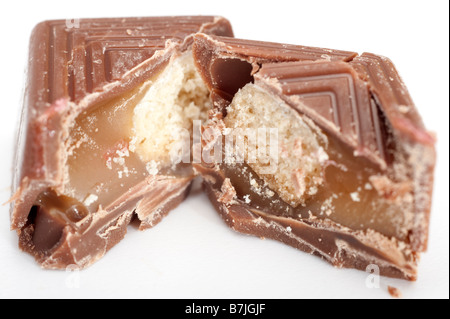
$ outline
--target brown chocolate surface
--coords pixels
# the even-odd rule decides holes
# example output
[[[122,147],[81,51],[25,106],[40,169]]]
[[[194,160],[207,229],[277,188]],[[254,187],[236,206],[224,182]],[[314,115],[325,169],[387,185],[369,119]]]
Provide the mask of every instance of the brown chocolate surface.
[[[97,160],[103,161],[102,155],[114,159],[116,152],[127,151],[128,141],[120,138],[129,133],[120,121],[111,122],[108,143],[97,140],[103,148],[83,154],[88,148],[79,148],[83,141],[77,134],[88,127],[84,119],[93,119],[92,115],[99,119],[98,125],[108,126],[105,116],[116,116],[103,108],[107,105],[116,105],[116,110],[127,109],[130,94],[139,95],[143,83],[153,79],[164,70],[172,56],[181,54],[191,47],[193,33],[200,32],[228,36],[233,35],[229,21],[219,17],[197,16],[169,17],[84,19],[68,23],[64,20],[45,21],[36,26],[31,35],[27,82],[16,155],[11,212],[11,227],[19,233],[19,246],[33,255],[44,268],[63,268],[71,264],[83,267],[90,265],[124,237],[127,227],[134,215],[140,222],[140,229],[152,227],[171,209],[178,205],[188,193],[194,174],[190,169],[178,168],[174,171],[160,173],[156,175],[147,174],[138,159],[128,155],[126,159],[130,167],[146,174],[127,179],[110,175],[109,188],[104,188],[110,195],[97,199],[99,195],[83,198],[83,187],[93,187],[90,181],[99,171]]]

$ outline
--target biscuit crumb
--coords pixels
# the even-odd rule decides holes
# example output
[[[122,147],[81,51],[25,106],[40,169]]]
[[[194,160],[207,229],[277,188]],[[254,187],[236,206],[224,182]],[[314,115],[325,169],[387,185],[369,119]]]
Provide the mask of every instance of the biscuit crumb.
[[[355,202],[360,202],[360,197],[358,192],[352,192],[351,194],[350,192],[351,199]]]

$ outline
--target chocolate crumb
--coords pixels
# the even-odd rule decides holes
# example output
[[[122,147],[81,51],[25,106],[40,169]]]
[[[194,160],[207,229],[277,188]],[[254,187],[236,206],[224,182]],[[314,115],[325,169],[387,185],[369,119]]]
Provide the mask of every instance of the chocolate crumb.
[[[401,292],[398,288],[390,286],[388,286],[388,291],[390,295],[394,298],[400,298],[402,297],[402,293]]]

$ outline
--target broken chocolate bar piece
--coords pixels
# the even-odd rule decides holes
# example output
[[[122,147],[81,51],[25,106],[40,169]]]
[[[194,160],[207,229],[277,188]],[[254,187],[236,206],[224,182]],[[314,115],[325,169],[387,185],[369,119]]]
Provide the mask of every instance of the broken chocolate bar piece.
[[[351,52],[242,40],[210,35],[197,34],[194,40],[194,57],[201,74],[210,89],[214,105],[206,131],[209,138],[203,143],[206,152],[213,161],[206,161],[194,167],[204,176],[204,185],[212,202],[227,224],[238,232],[275,239],[320,257],[338,267],[346,267],[364,270],[368,267],[378,267],[381,275],[416,280],[419,254],[426,250],[435,158],[434,138],[425,128],[405,86],[391,62],[387,58],[367,53],[360,55]]]
[[[133,218],[139,220],[141,229],[152,227],[171,209],[180,203],[188,193],[194,174],[190,166],[174,160],[177,143],[191,128],[193,120],[202,120],[210,106],[209,92],[198,74],[193,62],[191,47],[194,33],[201,32],[225,36],[233,36],[229,21],[219,17],[180,17],[119,18],[46,21],[36,26],[31,36],[27,83],[15,164],[11,219],[11,227],[19,233],[19,247],[35,256],[38,262],[45,268],[63,268],[71,264],[81,268],[94,263],[125,236],[127,226]]]

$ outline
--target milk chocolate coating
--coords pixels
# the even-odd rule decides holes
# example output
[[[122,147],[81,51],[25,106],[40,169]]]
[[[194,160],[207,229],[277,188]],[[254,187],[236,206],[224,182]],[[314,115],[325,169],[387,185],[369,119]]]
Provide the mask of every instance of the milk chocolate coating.
[[[93,210],[80,203],[72,203],[65,194],[65,167],[69,152],[66,143],[70,129],[79,114],[91,110],[101,102],[109,100],[135,88],[164,69],[173,54],[183,52],[191,47],[193,34],[199,32],[227,36],[234,35],[228,20],[219,17],[197,16],[180,17],[118,18],[45,21],[37,25],[31,34],[27,81],[14,166],[13,195],[11,209],[11,228],[19,233],[19,246],[33,255],[44,268],[63,268],[72,264],[81,268],[90,265],[124,237],[127,226],[135,215],[139,220],[141,229],[153,226],[171,209],[180,203],[188,193],[194,175],[178,176],[150,176],[131,188],[105,207],[100,206]],[[65,215],[54,211],[64,211]]]
[[[315,215],[314,207],[320,206],[321,202],[310,202],[304,207],[292,207],[275,195],[277,202],[253,194],[250,204],[242,196],[251,192],[246,171],[256,175],[249,167],[231,167],[224,164],[195,165],[195,170],[203,176],[205,188],[213,204],[228,225],[239,232],[275,239],[320,257],[338,267],[347,267],[365,270],[368,265],[377,264],[382,275],[412,280],[416,278],[419,253],[426,250],[435,158],[434,139],[426,130],[407,90],[391,61],[378,55],[300,46],[234,39],[229,21],[216,17],[160,17],[162,18],[86,19],[67,23],[63,20],[43,22],[34,29],[31,39],[27,82],[14,171],[14,193],[11,209],[11,227],[19,233],[19,246],[33,255],[44,268],[86,267],[100,258],[126,235],[126,228],[133,218],[139,221],[141,229],[151,227],[186,197],[195,172],[177,176],[158,175],[145,177],[104,207],[93,208],[65,194],[66,168],[69,153],[68,136],[75,119],[84,112],[93,110],[100,104],[131,91],[158,74],[167,66],[172,56],[184,52],[192,46],[197,67],[209,88],[214,105],[210,125],[215,125],[227,115],[227,108],[236,93],[248,83],[252,83],[276,97],[303,116],[314,122],[327,136],[333,148],[332,160],[341,161],[362,171],[405,184],[411,200],[404,208],[411,217],[398,235],[381,228],[349,227],[325,216]],[[352,180],[330,180],[325,176],[331,191]],[[384,197],[396,196],[386,191]]]
[[[294,209],[285,203],[273,204],[281,200],[268,201],[252,193],[253,199],[250,203],[243,198],[252,192],[248,180],[249,168],[230,167],[225,164],[204,164],[196,167],[204,177],[204,185],[212,202],[227,224],[238,232],[275,239],[305,251],[319,256],[338,267],[346,267],[364,270],[371,264],[377,264],[382,275],[411,280],[416,280],[419,253],[426,250],[435,160],[434,137],[426,130],[407,90],[391,61],[385,57],[368,53],[360,55],[350,52],[271,43],[197,34],[194,40],[194,57],[205,81],[211,90],[215,110],[211,117],[212,126],[221,127],[234,94],[247,83],[253,83],[283,101],[290,107],[311,120],[327,135],[339,152],[334,159],[338,162],[341,155],[350,159],[349,165],[393,181],[400,180],[405,184],[410,198],[404,212],[410,217],[401,230],[406,236],[386,235],[383,229],[357,228],[353,229],[340,224],[327,217],[315,215],[313,207],[323,203],[306,203],[305,209]],[[390,196],[387,191],[382,196]],[[393,225],[398,221],[390,220]]]

